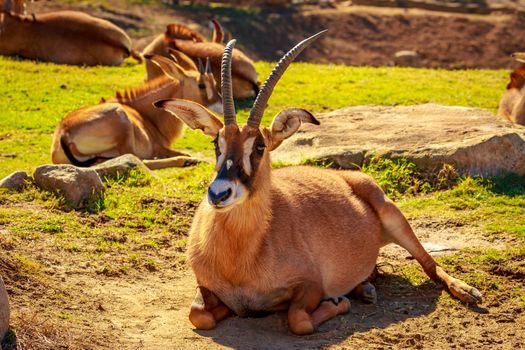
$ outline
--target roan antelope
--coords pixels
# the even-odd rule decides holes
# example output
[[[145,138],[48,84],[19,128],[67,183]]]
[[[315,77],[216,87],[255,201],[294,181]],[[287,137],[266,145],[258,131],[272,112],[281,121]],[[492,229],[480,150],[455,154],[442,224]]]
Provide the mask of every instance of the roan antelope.
[[[428,276],[445,284],[453,295],[468,303],[479,303],[482,297],[478,290],[447,274],[423,248],[404,216],[370,176],[354,171],[340,171],[300,166],[271,170],[270,153],[299,129],[302,122],[320,124],[310,112],[299,108],[286,109],[276,116],[270,128],[260,126],[265,108],[275,86],[286,69],[302,50],[320,36],[321,32],[299,43],[282,58],[264,84],[250,113],[247,125],[238,127],[232,95],[230,66],[234,40],[226,46],[223,59],[222,80],[224,124],[212,112],[196,103],[174,99],[154,103],[179,117],[188,125],[214,138],[217,161],[215,178],[208,189],[207,196],[196,212],[191,229],[188,250],[190,264],[196,276],[198,289],[188,318],[199,329],[212,329],[221,320],[233,314],[247,316],[287,309],[289,329],[296,334],[309,334],[321,323],[349,310],[349,301],[344,296],[364,282],[374,269],[380,247],[394,242],[410,252],[421,265]]]
[[[155,169],[174,166],[185,166],[198,162],[183,153],[170,149],[171,144],[181,135],[183,123],[172,114],[154,107],[152,103],[160,99],[176,97],[191,100],[222,112],[222,107],[209,64],[199,71],[192,61],[179,52],[173,51],[178,64],[171,60],[161,56],[145,57],[158,64],[165,73],[165,76],[159,77],[136,88],[128,90],[123,93],[117,93],[115,98],[103,101],[97,105],[80,108],[68,114],[58,125],[54,134],[51,151],[51,155],[53,163],[69,163],[79,166],[87,166],[128,153],[139,156],[150,169]]]
[[[5,12],[0,12],[0,55],[19,55],[27,58],[60,64],[83,65],[120,65],[126,57],[131,55],[140,61],[140,55],[131,49],[131,41],[128,35],[121,29],[107,20],[100,19],[78,11],[59,11],[49,13],[26,16]]]
[[[497,115],[502,118],[518,124],[525,125],[525,64],[523,64],[513,71],[510,76],[510,81],[505,92],[501,98]],[[512,56],[516,61],[525,63],[525,53],[514,53]]]
[[[204,37],[200,34],[183,25],[177,24],[169,24],[165,32],[157,37],[143,50],[143,54],[154,54],[163,56],[167,56],[170,48],[179,50],[183,52],[194,60],[201,59],[210,58],[214,75],[218,84],[220,84],[220,74],[221,58],[224,48],[222,43],[224,36],[222,29],[217,21],[213,20],[214,30],[211,42],[205,41]],[[233,54],[232,69],[232,81],[234,98],[242,99],[256,96],[259,90],[259,85],[257,77],[257,72],[253,62],[242,51],[235,49]],[[147,75],[148,80],[156,77],[161,73],[156,66],[146,63]]]

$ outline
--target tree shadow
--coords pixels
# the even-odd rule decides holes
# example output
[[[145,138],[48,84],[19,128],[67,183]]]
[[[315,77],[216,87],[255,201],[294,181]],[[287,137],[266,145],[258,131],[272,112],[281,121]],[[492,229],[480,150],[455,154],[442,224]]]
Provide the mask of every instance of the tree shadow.
[[[436,308],[438,298],[444,290],[441,286],[429,280],[417,286],[412,285],[410,281],[404,277],[391,274],[382,273],[373,282],[378,294],[378,304],[367,304],[351,298],[351,307],[349,313],[335,318],[321,325],[314,334],[306,336],[295,336],[288,331],[287,326],[286,313],[274,314],[264,318],[243,318],[233,317],[220,322],[215,330],[208,331],[194,330],[199,335],[212,338],[218,344],[236,349],[292,349],[321,348],[339,343],[356,333],[366,332],[376,328],[383,329],[389,326],[403,321],[432,313]],[[469,309],[474,312],[487,313],[486,309],[473,307]]]

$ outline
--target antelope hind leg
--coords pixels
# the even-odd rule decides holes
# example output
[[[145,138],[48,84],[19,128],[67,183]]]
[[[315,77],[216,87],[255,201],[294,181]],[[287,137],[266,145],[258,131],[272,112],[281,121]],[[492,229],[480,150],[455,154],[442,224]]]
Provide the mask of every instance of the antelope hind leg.
[[[393,202],[389,200],[379,186],[369,176],[362,174],[354,173],[354,175],[345,178],[356,194],[370,204],[379,217],[383,228],[384,242],[393,242],[399,245],[408,251],[420,264],[426,273],[431,279],[442,282],[449,290],[453,295],[462,301],[471,304],[482,303],[482,294],[475,288],[470,286],[464,282],[447,274],[425,250],[417,238],[405,217]]]
[[[350,293],[351,296],[363,301],[367,303],[376,304],[377,302],[377,295],[375,287],[370,282],[366,281],[360,284],[353,289]]]
[[[190,321],[197,329],[208,330],[215,328],[217,323],[233,314],[233,313],[215,294],[204,287],[199,286],[197,289],[196,295],[191,306],[189,317]]]

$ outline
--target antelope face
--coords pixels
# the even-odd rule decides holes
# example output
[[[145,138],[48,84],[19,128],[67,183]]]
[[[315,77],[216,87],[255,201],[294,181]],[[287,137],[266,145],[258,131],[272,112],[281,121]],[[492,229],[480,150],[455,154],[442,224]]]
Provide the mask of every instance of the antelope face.
[[[261,163],[268,164],[267,142],[264,137],[260,129],[247,126],[240,128],[236,125],[229,125],[221,129],[214,141],[216,157],[216,177],[210,185],[207,192],[208,203],[214,208],[218,210],[224,210],[242,202],[249,197],[254,187]]]
[[[208,107],[217,113],[222,113],[222,105],[221,100],[211,68],[209,60],[204,64],[199,60],[199,67],[186,55],[179,51],[170,49],[170,55],[171,59],[166,57],[155,55],[145,55],[144,58],[150,60],[160,68],[167,77],[179,82],[180,86],[179,94],[185,99],[191,100]]]
[[[265,107],[277,82],[289,65],[301,51],[323,33],[321,32],[301,42],[286,54],[274,69],[258,94],[246,125],[240,127],[236,121],[232,87],[231,66],[233,48],[235,40],[229,42],[224,51],[221,73],[221,89],[223,96],[224,124],[210,110],[192,101],[177,99],[160,100],[155,103],[156,107],[161,108],[173,114],[183,121],[192,129],[200,129],[205,134],[213,137],[214,141],[216,157],[216,175],[207,192],[207,199],[210,206],[217,211],[227,211],[244,202],[264,187],[264,182],[269,182],[270,163],[269,152],[275,149],[287,138],[294,134],[303,122],[319,124],[313,115],[304,109],[296,108],[287,109],[279,113],[274,119],[270,128],[260,126]]]

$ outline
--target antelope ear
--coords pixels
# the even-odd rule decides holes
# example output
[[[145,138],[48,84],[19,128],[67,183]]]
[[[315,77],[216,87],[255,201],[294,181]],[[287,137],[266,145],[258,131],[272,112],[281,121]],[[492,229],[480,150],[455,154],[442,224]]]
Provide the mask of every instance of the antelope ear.
[[[270,140],[269,151],[276,149],[282,142],[284,140],[295,133],[303,122],[318,125],[321,123],[307,110],[296,108],[290,108],[279,113],[274,119],[270,128]]]
[[[198,71],[198,69],[196,65],[192,59],[181,51],[169,48],[169,52],[171,56],[174,60],[176,62],[187,72],[188,71]]]
[[[158,55],[144,55],[145,59],[149,60],[155,64],[168,76],[173,79],[182,80],[189,75],[179,64],[168,58]]]
[[[214,137],[216,137],[219,132],[222,128],[223,124],[211,111],[197,103],[191,101],[179,99],[167,99],[154,102],[155,107],[163,109],[177,117],[190,127],[192,129],[200,129],[205,134]]]

